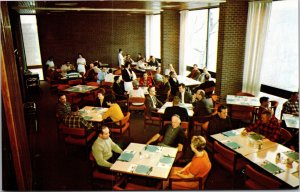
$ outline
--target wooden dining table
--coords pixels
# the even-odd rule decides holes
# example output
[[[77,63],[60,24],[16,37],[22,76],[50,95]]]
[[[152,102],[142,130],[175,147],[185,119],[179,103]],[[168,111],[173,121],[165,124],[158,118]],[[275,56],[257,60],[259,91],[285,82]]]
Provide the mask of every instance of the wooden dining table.
[[[88,121],[94,122],[98,122],[98,123],[103,121],[102,116],[108,109],[108,108],[97,107],[91,106],[87,106],[83,107],[83,108],[79,110],[80,115],[83,116],[84,119]]]
[[[288,148],[278,143],[269,140],[263,136],[253,132],[246,135],[241,135],[243,128],[233,130],[211,135],[211,137],[229,149],[239,154],[252,163],[255,164],[290,186],[296,188],[294,187],[299,187],[299,153],[295,152]],[[287,158],[289,157],[293,160],[292,167],[287,167]],[[275,159],[279,152],[281,157],[279,161]]]
[[[137,143],[130,143],[128,147],[121,153],[119,157],[111,167],[110,170],[115,172],[124,173],[130,175],[137,175],[139,176],[159,179],[167,179],[175,159],[177,152],[177,148],[157,146],[153,145],[149,145]]]
[[[199,81],[197,81],[191,78],[187,77],[183,75],[177,75],[178,82],[181,83],[185,84],[186,87],[195,86],[197,86],[201,84],[201,82]]]

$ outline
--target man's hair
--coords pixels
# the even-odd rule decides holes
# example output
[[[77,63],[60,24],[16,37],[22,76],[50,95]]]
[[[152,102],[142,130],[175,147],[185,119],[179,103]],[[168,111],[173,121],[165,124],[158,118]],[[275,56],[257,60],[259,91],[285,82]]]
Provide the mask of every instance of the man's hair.
[[[184,88],[186,87],[185,84],[181,83],[177,86],[180,87],[180,85],[183,89]]]
[[[198,65],[196,64],[192,65],[198,67]]]
[[[58,96],[58,101],[62,96],[66,95],[63,93],[59,93]]]
[[[205,91],[201,89],[198,89],[196,93],[199,91],[200,91],[199,93],[203,99],[204,97],[205,99]]]
[[[121,47],[120,49],[119,47],[119,52],[122,51]]]
[[[262,103],[268,101],[269,99],[270,98],[264,96],[260,98],[260,103]]]
[[[100,88],[98,92],[99,93],[101,93],[104,97],[106,92],[104,88]]]
[[[118,76],[114,76],[114,81],[116,82],[119,78],[121,76],[116,75]]]
[[[107,128],[110,129],[106,126],[104,125],[103,124],[99,130],[99,134],[103,135],[104,132],[102,131]]]
[[[164,75],[165,78],[169,79],[170,76],[168,75]]]
[[[272,116],[271,111],[267,110],[266,110],[262,112],[262,115],[265,114],[269,117],[271,117]]]
[[[150,93],[151,88],[155,87],[154,86],[150,86],[149,88],[148,86],[148,93]]]
[[[115,97],[113,96],[115,95],[111,95],[111,94],[107,96],[106,97],[106,102],[115,103],[116,101]]]
[[[200,136],[193,136],[191,142],[194,146],[199,152],[203,150],[204,150],[204,149],[206,145],[206,141],[204,137]]]
[[[79,109],[78,105],[73,103],[72,105],[71,103],[71,111],[73,112],[77,112]]]
[[[173,99],[173,106],[178,106],[181,101],[181,99],[177,96],[176,95]]]
[[[139,82],[136,80],[134,80],[132,81],[133,87],[138,87],[139,86]]]
[[[110,68],[109,67],[108,73],[112,73],[112,69]]]
[[[220,105],[218,108],[218,112],[220,112],[225,109],[228,109],[226,105]]]
[[[170,71],[169,74],[171,77],[174,73],[174,71]]]

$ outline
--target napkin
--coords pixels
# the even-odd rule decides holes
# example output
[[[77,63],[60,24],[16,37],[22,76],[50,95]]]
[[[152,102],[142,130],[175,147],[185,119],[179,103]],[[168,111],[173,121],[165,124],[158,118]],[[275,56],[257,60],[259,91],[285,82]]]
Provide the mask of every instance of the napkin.
[[[134,156],[134,152],[132,151],[123,151],[119,157],[118,160],[128,162],[130,162]]]
[[[230,142],[225,142],[224,144],[232,149],[236,149],[240,148],[239,144],[235,142],[229,141]]]
[[[272,163],[266,160],[261,164],[261,168],[262,167],[269,172],[275,175],[281,173],[285,171]]]
[[[223,132],[222,134],[228,137],[232,136],[236,136],[236,133],[232,131],[225,131],[227,132]]]

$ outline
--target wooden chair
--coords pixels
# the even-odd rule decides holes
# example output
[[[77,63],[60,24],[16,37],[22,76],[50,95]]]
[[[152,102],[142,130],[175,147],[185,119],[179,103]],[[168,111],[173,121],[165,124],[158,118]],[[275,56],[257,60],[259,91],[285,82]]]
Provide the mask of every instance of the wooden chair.
[[[161,114],[157,112],[152,112],[153,116],[151,115],[152,116],[147,115],[146,111],[144,111],[144,130],[146,127],[146,125],[150,125],[157,126],[161,127],[162,125],[162,114]],[[145,110],[147,110],[146,108]]]
[[[279,102],[274,100],[272,100],[271,102],[270,100],[271,109],[273,109],[274,114],[276,114],[276,110],[279,104]]]
[[[113,83],[111,82],[102,81],[101,84],[101,86],[107,86],[112,87],[113,85]]]
[[[237,105],[231,105],[231,117],[232,119],[236,119],[242,121],[246,121],[244,122],[251,123],[253,121],[254,109],[254,107],[245,106]],[[248,96],[253,97],[255,96],[249,93],[240,92],[235,95],[242,96]]]
[[[289,131],[283,128],[280,128],[280,138],[281,136],[280,141],[281,139],[281,144],[284,145],[291,140],[293,136],[292,135]]]
[[[122,177],[113,187],[113,190],[124,190],[129,191],[127,190],[133,191],[137,190],[140,191],[144,191],[148,190],[152,191],[156,191],[160,189],[161,189],[162,185],[161,182],[159,182],[154,186],[146,186],[138,184],[136,184],[132,182],[128,182],[126,177]]]
[[[91,169],[92,187],[94,188],[97,186],[104,188],[106,185],[111,188],[112,184],[113,184],[118,180],[118,176],[115,174],[110,174],[102,172],[99,171],[98,166],[96,162],[92,153],[90,151],[89,158],[91,165]]]
[[[213,146],[214,152],[213,157],[215,161],[219,163],[221,165],[227,170],[230,171],[235,177],[236,171],[238,171],[245,167],[246,163],[242,160],[243,159],[237,158],[236,153],[231,150],[226,148],[221,145],[216,141],[215,140]]]
[[[203,123],[201,127],[201,134],[206,140],[206,149],[211,152],[213,152],[213,144],[214,143],[210,142],[209,138],[208,140],[209,136],[207,132],[209,124],[209,121],[207,121]]]
[[[130,117],[131,113],[129,112],[127,112],[127,113],[123,119],[117,122],[112,122],[104,123],[105,126],[106,124],[109,128],[111,133],[114,134],[115,134],[121,138],[127,131],[128,133],[129,138],[130,136]],[[117,124],[118,122],[118,126]]]
[[[188,178],[174,178],[170,177],[169,180],[169,189],[172,190],[204,190],[206,181],[211,169],[210,169],[202,176],[204,177]],[[184,186],[179,184],[182,182],[187,182],[191,184],[188,186]]]
[[[84,146],[86,150],[87,155],[88,154],[88,150],[94,141],[96,136],[96,134],[95,130],[92,130],[88,135],[88,132],[86,128],[70,128],[66,126],[65,125],[62,129],[64,135],[64,139],[65,145],[71,145]]]
[[[99,84],[96,82],[87,82],[86,85],[91,86],[95,86],[99,87]]]
[[[145,103],[145,98],[143,97],[129,97],[128,100],[128,111],[143,111],[145,110],[145,106],[144,101]],[[142,103],[142,105],[134,105],[134,103]]]
[[[281,183],[272,178],[261,173],[252,168],[250,165],[246,165],[246,169],[245,174],[247,178],[245,181],[245,185],[250,189],[258,190],[271,189],[279,189],[281,185]]]
[[[70,87],[70,85],[64,84],[58,84],[57,89],[59,93],[61,93],[66,89]]]

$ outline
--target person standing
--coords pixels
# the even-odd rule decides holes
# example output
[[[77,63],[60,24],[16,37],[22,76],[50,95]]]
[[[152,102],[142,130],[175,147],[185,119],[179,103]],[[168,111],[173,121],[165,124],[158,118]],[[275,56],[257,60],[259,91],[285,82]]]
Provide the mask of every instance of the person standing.
[[[122,78],[124,81],[124,87],[126,92],[128,92],[128,91],[133,89],[132,80],[133,82],[133,72],[130,67],[130,63],[128,62],[126,62],[123,70],[122,71]]]
[[[123,65],[124,67],[124,60],[123,53],[122,49],[119,49],[118,58],[118,63],[120,68],[122,68]]]
[[[86,64],[86,59],[84,58],[83,57],[82,53],[78,53],[78,57],[76,62],[77,66],[77,70],[83,77],[86,72],[86,68],[85,70]]]

